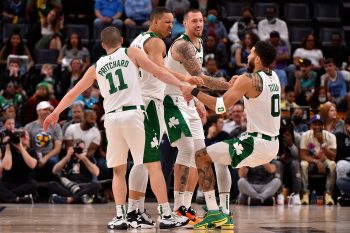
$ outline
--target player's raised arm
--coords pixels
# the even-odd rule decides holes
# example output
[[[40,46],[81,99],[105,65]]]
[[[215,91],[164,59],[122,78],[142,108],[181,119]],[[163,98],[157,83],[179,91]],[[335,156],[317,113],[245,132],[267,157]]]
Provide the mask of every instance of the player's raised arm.
[[[230,86],[228,82],[225,82],[206,75],[204,75],[203,71],[201,66],[197,60],[195,52],[191,44],[184,40],[179,40],[175,42],[171,48],[172,56],[183,64],[187,72],[193,76],[197,76],[201,77],[203,81],[203,85],[208,88],[215,90],[228,90]]]
[[[50,115],[45,119],[44,124],[44,130],[47,131],[51,123],[54,127],[55,127],[58,121],[60,113],[72,104],[77,97],[88,88],[91,86],[96,78],[96,75],[95,70],[96,72],[95,66],[91,66],[86,72],[80,81],[64,96],[58,105]]]
[[[148,58],[146,54],[137,48],[133,47],[129,47],[131,48],[128,48],[128,56],[134,61],[137,66],[152,74],[157,78],[165,83],[179,87],[179,88],[183,86],[183,84],[170,73],[165,69],[157,65],[152,61]]]

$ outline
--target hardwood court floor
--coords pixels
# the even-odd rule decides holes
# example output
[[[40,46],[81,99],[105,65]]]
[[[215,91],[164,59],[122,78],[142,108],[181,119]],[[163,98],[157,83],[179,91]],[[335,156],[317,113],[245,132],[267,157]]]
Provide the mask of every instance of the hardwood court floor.
[[[74,233],[78,232],[87,233],[103,233],[124,232],[107,230],[106,226],[107,222],[111,219],[114,213],[114,205],[111,203],[108,204],[82,205],[64,205],[36,204],[32,205],[0,204],[0,233],[40,233],[44,232],[65,233]],[[265,207],[256,207],[238,206],[236,205],[231,208],[234,212],[235,228],[234,233],[343,233],[350,233],[350,207],[306,206],[299,206],[289,207],[285,206]],[[167,232],[192,233],[193,230],[178,228],[171,230],[161,230],[157,229],[149,230],[128,230],[128,232]],[[147,203],[146,207],[149,213],[156,219],[156,203]],[[195,231],[196,233],[213,232],[217,233],[222,232],[228,233],[233,231],[207,230],[209,231]],[[195,208],[200,209],[200,206],[194,205]],[[1,211],[2,207],[7,207]]]

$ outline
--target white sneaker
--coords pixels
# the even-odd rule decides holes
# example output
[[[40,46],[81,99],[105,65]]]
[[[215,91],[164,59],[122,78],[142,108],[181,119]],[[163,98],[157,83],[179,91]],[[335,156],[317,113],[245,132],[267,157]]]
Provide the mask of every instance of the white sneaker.
[[[108,229],[112,229],[115,230],[113,229],[122,230],[126,230],[128,229],[128,225],[126,220],[125,217],[121,216],[119,217],[114,217],[108,224]]]
[[[277,200],[277,205],[284,205],[285,199],[284,200],[284,196],[281,192],[279,195],[278,193]]]
[[[178,227],[176,220],[174,215],[164,216],[163,214],[161,217],[160,215],[159,224],[159,228],[162,229],[168,229]]]
[[[300,194],[297,194],[293,196],[293,200],[291,201],[293,201],[293,205],[301,205],[301,203]]]

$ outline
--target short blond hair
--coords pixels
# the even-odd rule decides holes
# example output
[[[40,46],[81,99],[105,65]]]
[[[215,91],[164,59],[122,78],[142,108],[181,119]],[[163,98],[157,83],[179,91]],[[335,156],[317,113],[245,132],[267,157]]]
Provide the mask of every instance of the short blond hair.
[[[102,30],[101,35],[101,39],[102,43],[104,43],[106,47],[111,48],[117,47],[120,43],[121,45],[121,34],[119,30],[116,27],[110,26]]]

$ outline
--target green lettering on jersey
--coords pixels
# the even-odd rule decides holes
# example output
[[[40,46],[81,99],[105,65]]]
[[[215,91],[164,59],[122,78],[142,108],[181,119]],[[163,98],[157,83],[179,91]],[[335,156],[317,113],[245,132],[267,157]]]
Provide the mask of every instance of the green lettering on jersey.
[[[277,84],[274,83],[272,84],[267,85],[269,86],[270,92],[275,92],[279,91],[279,88]]]

